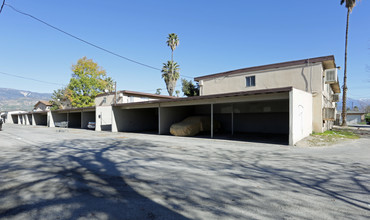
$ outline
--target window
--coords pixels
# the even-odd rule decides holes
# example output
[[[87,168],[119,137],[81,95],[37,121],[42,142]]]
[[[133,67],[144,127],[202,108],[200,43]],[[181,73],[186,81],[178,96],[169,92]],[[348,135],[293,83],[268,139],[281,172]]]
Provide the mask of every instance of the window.
[[[246,77],[246,87],[251,87],[255,86],[255,76],[250,76]]]

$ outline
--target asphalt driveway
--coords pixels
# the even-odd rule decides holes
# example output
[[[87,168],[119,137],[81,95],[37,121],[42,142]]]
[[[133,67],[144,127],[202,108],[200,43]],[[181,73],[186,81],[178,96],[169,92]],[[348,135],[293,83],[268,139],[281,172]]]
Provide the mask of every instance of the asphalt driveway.
[[[86,130],[37,127],[5,124],[0,132],[0,219],[7,219],[368,219],[370,215],[370,137],[365,137],[358,140],[348,141],[329,147],[309,148],[246,142],[123,133],[95,132]]]

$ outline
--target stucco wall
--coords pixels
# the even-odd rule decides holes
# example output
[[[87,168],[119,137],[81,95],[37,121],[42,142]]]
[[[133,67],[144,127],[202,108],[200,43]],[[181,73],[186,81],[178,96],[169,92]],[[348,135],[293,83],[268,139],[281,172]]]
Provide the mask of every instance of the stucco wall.
[[[71,128],[81,128],[81,112],[74,112],[72,113],[67,113],[69,114],[68,117],[69,122],[68,127]]]
[[[177,123],[181,121],[187,117],[193,115],[194,109],[192,106],[183,106],[181,107],[168,107],[160,108],[159,112],[160,114],[160,119],[159,134],[169,134],[170,132],[170,128],[172,124]]]
[[[300,140],[306,137],[312,133],[312,124],[313,126],[312,119],[312,94],[297,89],[293,89],[290,93],[290,132],[289,145],[293,145]]]
[[[41,125],[46,126],[47,124],[47,114],[38,114],[34,113],[33,116],[35,123],[35,125]]]
[[[61,113],[51,112],[51,117],[49,126],[51,127],[55,127],[55,123],[58,122],[68,121],[67,113]]]
[[[113,114],[114,116],[112,124],[112,132],[118,132],[116,131],[127,132],[132,132],[141,131],[139,132],[148,131],[158,131],[158,108],[131,109],[120,109],[113,106]]]
[[[117,104],[122,103],[142,102],[147,101],[154,100],[156,99],[140,96],[128,96],[124,94],[120,96],[120,93],[117,93],[116,100],[117,98]],[[98,106],[109,106],[113,104],[114,104],[114,94],[108,94],[110,95],[105,95],[99,96],[95,98],[95,105]],[[104,100],[105,97],[105,102]]]
[[[242,73],[228,76],[209,79],[204,79],[201,94],[199,95],[207,95],[225,93],[244,91],[248,91],[266,89],[285,87],[291,86],[306,92],[322,92],[322,85],[323,69],[321,63],[316,63],[318,64],[302,65],[294,67],[274,69],[262,71]],[[255,86],[251,87],[246,87],[246,77],[255,75]]]
[[[347,114],[347,119],[346,117],[347,121],[347,124],[353,124],[351,125],[357,124],[361,122],[361,115],[351,115]]]
[[[333,92],[329,84],[325,84],[324,79],[324,71],[321,63],[309,64],[294,67],[274,69],[270,70],[251,72],[237,74],[224,77],[220,77],[211,79],[204,79],[201,89],[201,95],[208,95],[220,93],[225,93],[256,90],[277,88],[291,86],[295,88],[312,94],[312,108],[313,116],[312,121],[313,131],[318,132],[322,132],[326,130],[331,129],[333,125],[333,121],[323,121],[323,108],[335,108],[335,103],[331,101],[332,99]],[[250,76],[255,76],[255,86],[251,87],[246,87],[246,77]]]
[[[111,131],[112,121],[112,106],[96,106],[95,121],[96,119],[96,126],[95,130],[98,131],[110,129]]]
[[[93,112],[82,112],[81,115],[81,128],[87,128],[88,123],[91,122],[95,122],[95,120],[96,116],[95,111]]]

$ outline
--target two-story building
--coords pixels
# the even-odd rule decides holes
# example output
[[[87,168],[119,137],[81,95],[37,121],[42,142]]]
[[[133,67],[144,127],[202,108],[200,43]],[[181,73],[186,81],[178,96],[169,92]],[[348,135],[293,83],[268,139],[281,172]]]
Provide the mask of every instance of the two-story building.
[[[312,128],[314,132],[322,132],[332,128],[335,114],[335,103],[339,101],[338,93],[340,93],[340,88],[336,72],[337,66],[336,67],[334,56],[327,56],[280,63],[252,67],[240,69],[198,77],[194,79],[200,84],[200,96],[220,94],[236,92],[253,91],[286,87],[291,87],[312,94]]]

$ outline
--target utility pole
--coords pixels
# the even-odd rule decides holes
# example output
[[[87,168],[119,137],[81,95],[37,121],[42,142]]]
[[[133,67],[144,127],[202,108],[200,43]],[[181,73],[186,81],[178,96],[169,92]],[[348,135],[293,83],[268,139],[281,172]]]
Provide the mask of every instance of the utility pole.
[[[114,99],[114,104],[117,104],[117,97],[116,99],[117,95],[117,85],[116,81],[114,86],[115,90]]]

